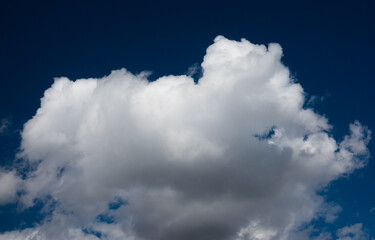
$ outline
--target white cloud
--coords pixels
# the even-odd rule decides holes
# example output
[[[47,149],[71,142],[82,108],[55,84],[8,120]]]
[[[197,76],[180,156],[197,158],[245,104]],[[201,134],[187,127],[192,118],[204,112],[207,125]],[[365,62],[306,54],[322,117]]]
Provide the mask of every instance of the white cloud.
[[[17,176],[16,175],[14,171],[6,171],[0,168],[0,205],[2,205],[13,202],[16,200],[17,196],[17,190],[19,189],[19,185],[22,183],[21,179]]]
[[[202,64],[203,74],[196,85],[190,76],[166,76],[149,83],[145,74],[134,75],[124,69],[116,71],[100,79],[83,79],[72,81],[66,78],[57,78],[52,86],[46,91],[36,115],[26,123],[22,135],[21,157],[38,167],[27,177],[21,202],[30,207],[34,199],[50,197],[57,203],[51,218],[36,228],[7,234],[35,234],[42,239],[81,239],[85,237],[96,238],[92,233],[100,233],[103,239],[180,239],[243,239],[287,239],[302,225],[321,215],[326,206],[323,198],[315,193],[333,180],[365,165],[368,154],[369,131],[358,122],[350,125],[350,133],[342,142],[338,142],[327,133],[331,128],[326,118],[309,109],[304,109],[305,95],[301,86],[291,80],[289,70],[281,62],[282,51],[279,44],[255,45],[245,40],[238,42],[219,36],[209,48]],[[108,204],[120,198],[127,202],[116,209],[109,208]],[[97,219],[104,213],[111,221]],[[65,234],[69,228],[79,237]],[[332,221],[335,213],[326,213]]]
[[[336,234],[338,238],[337,240],[368,240],[370,239],[368,235],[363,229],[362,223],[358,223],[350,226],[346,226],[338,230]]]

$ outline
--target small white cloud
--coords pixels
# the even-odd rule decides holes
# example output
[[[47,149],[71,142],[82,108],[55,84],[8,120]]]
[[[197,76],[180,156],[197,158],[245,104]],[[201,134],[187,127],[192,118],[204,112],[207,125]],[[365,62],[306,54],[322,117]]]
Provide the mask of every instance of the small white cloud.
[[[13,202],[16,200],[17,196],[17,192],[21,183],[21,179],[17,176],[16,177],[15,172],[12,171],[10,172],[0,169],[0,205],[2,205]]]
[[[362,223],[358,223],[350,226],[346,226],[338,230],[337,230],[336,234],[338,238],[337,240],[368,240],[370,239],[368,235],[363,229]]]
[[[194,64],[189,67],[187,72],[186,73],[187,76],[193,76],[197,74],[201,71],[201,68],[199,64],[197,63]]]

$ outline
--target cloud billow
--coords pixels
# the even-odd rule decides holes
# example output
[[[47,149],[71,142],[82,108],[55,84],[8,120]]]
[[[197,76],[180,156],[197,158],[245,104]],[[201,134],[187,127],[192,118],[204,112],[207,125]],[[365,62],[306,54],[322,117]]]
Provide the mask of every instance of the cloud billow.
[[[52,199],[55,203],[50,217],[34,228],[4,233],[0,238],[14,239],[26,237],[33,239],[99,239],[164,240],[180,239],[255,240],[292,239],[297,229],[322,214],[327,204],[317,192],[337,178],[365,165],[368,155],[367,145],[371,133],[357,121],[350,125],[350,133],[339,143],[329,133],[331,127],[326,118],[304,107],[305,100],[303,88],[291,79],[289,70],[281,63],[282,49],[278,44],[256,45],[243,39],[239,42],[218,36],[208,50],[201,65],[203,74],[197,83],[191,76],[165,76],[151,82],[144,73],[135,75],[122,68],[100,79],[81,79],[74,81],[64,78],[57,78],[52,86],[45,93],[36,115],[24,125],[20,156],[29,163],[37,166],[22,183],[23,195],[17,200],[25,206],[32,206],[35,199]],[[108,207],[117,199],[122,201],[117,207]]]

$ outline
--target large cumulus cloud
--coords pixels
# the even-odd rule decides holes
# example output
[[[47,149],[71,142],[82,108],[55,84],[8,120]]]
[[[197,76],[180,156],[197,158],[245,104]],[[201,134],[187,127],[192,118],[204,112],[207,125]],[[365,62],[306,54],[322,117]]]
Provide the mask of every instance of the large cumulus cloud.
[[[43,199],[50,208],[51,214],[39,225],[32,229],[7,233],[11,238],[50,239],[133,239],[137,240],[208,239],[224,240],[237,239],[291,239],[299,227],[326,213],[327,203],[316,193],[333,180],[364,165],[368,154],[369,131],[358,122],[351,123],[349,134],[339,143],[329,133],[331,127],[326,118],[304,107],[305,98],[303,88],[291,78],[289,70],[281,63],[282,49],[278,44],[256,45],[244,40],[237,42],[219,36],[208,49],[202,64],[203,75],[196,83],[190,76],[166,76],[150,82],[146,73],[135,75],[124,69],[118,70],[100,79],[81,79],[74,81],[64,78],[57,78],[52,86],[45,93],[36,115],[26,123],[23,132],[20,156],[34,168],[23,182],[23,194],[19,200],[24,206],[32,206],[36,199]]]

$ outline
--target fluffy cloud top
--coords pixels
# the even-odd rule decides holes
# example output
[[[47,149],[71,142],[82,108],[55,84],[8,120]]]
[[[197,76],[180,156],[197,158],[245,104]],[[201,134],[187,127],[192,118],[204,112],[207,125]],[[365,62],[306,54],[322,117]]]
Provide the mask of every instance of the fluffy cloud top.
[[[45,93],[36,115],[26,123],[22,135],[22,157],[35,167],[24,182],[24,194],[19,200],[26,206],[32,206],[35,199],[48,199],[54,202],[51,215],[41,224],[32,229],[7,233],[8,239],[21,237],[33,239],[98,239],[170,240],[175,239],[258,240],[289,239],[298,228],[320,215],[327,204],[316,192],[333,180],[364,165],[368,152],[369,131],[358,122],[350,125],[350,133],[339,143],[329,134],[330,126],[326,118],[303,106],[305,101],[303,88],[291,79],[289,70],[281,63],[282,49],[278,44],[256,45],[244,40],[237,42],[219,36],[209,48],[202,64],[203,75],[196,84],[190,76],[164,76],[152,82],[147,80],[147,74],[133,74],[124,69],[118,70],[100,79],[81,79],[74,81],[64,78],[57,78],[52,86]],[[121,204],[113,205],[120,198]]]

